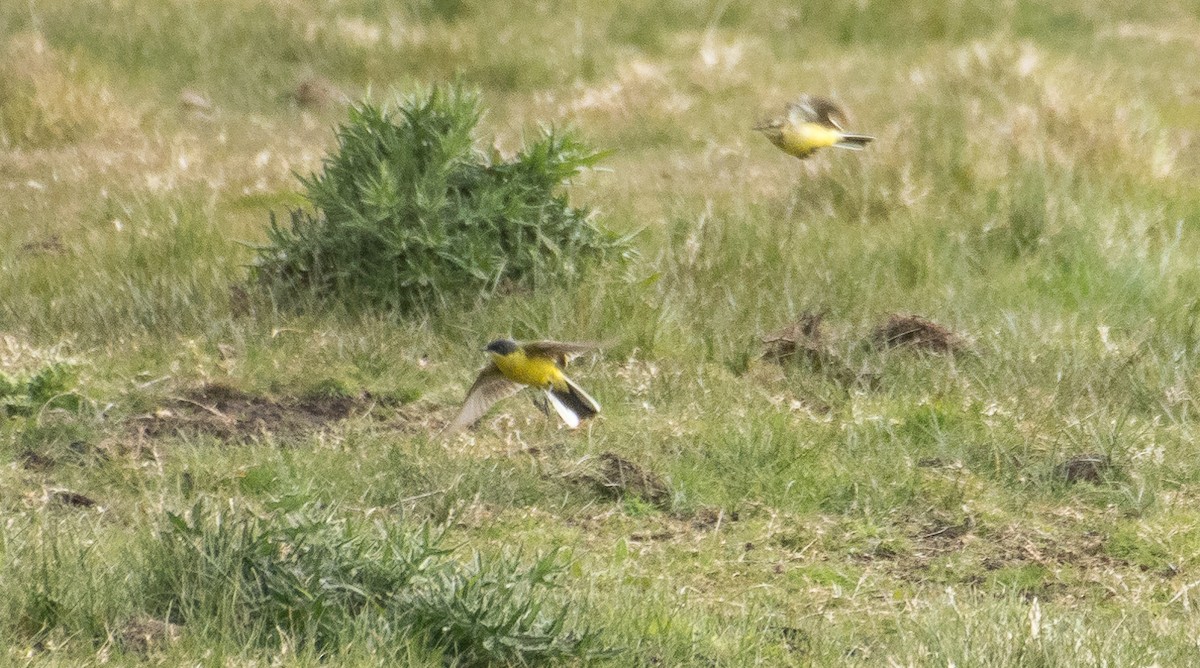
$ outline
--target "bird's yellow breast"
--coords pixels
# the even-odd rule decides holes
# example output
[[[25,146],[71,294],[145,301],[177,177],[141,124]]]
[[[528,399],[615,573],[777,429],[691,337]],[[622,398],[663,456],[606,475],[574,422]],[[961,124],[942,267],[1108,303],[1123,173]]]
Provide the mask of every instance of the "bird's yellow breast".
[[[523,350],[519,349],[507,355],[493,354],[493,359],[496,366],[505,377],[514,382],[541,388],[554,387],[558,389],[565,387],[562,373],[553,360],[547,358],[527,356]]]
[[[803,157],[808,155],[817,149],[832,146],[842,139],[842,133],[835,129],[816,123],[807,122],[796,124],[786,124],[781,129],[779,137],[778,146],[790,154]]]

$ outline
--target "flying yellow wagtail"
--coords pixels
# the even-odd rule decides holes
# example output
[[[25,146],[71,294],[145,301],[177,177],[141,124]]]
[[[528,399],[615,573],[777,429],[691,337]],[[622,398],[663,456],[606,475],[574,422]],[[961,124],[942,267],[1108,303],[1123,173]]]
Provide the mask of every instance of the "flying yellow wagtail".
[[[601,410],[599,404],[562,372],[570,359],[596,347],[592,344],[543,341],[520,343],[507,339],[499,339],[488,344],[484,350],[491,354],[491,361],[482,369],[468,392],[460,413],[447,428],[447,432],[453,432],[471,425],[484,415],[494,403],[516,393],[524,386],[531,386],[545,391],[546,397],[559,415],[570,428],[577,428],[583,420],[593,417]]]
[[[784,115],[760,123],[752,129],[764,134],[772,143],[785,152],[801,159],[807,158],[819,149],[831,146],[861,151],[874,137],[865,135],[846,133],[841,125],[846,119],[844,112],[832,101],[822,97],[803,95],[796,101],[788,104]]]

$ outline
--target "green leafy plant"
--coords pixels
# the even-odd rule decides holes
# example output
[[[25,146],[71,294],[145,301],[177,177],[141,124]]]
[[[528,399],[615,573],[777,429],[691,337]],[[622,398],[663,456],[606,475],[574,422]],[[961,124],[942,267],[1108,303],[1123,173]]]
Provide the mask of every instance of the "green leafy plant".
[[[443,535],[427,525],[414,529],[395,524],[359,524],[339,518],[333,511],[305,506],[293,512],[259,516],[239,512],[209,513],[198,503],[188,515],[169,514],[156,550],[149,556],[146,583],[155,616],[173,616],[179,621],[212,620],[219,632],[263,645],[281,642],[280,634],[321,654],[332,650],[361,628],[421,641],[452,656],[459,665],[526,664],[555,658],[585,658],[601,654],[594,631],[568,628],[574,614],[571,604],[547,605],[562,569],[554,554],[524,566],[516,559],[486,560],[475,553],[466,565],[451,557],[452,550],[443,546]]]
[[[594,633],[571,633],[566,625],[571,613],[570,605],[552,606],[538,593],[552,588],[563,569],[555,553],[545,556],[526,567],[517,559],[504,557],[486,563],[477,552],[466,566],[440,570],[423,579],[405,598],[404,606],[413,628],[422,631],[433,645],[447,648],[462,665],[518,665],[532,662],[601,655],[607,652],[599,648]]]
[[[318,297],[401,309],[430,308],[463,296],[486,295],[503,286],[535,287],[538,283],[576,276],[583,265],[623,245],[620,240],[594,226],[586,209],[571,207],[561,187],[565,181],[602,157],[570,135],[548,130],[509,160],[476,149],[473,132],[481,116],[478,96],[455,87],[444,87],[401,100],[397,111],[364,103],[351,110],[349,120],[338,131],[338,150],[325,159],[322,172],[302,180],[311,208],[290,210],[290,224],[281,225],[272,214],[268,245],[258,249],[257,277],[276,287],[306,289]]]
[[[43,367],[32,374],[24,377],[10,376],[0,372],[0,415],[17,416],[29,416],[45,406],[76,410],[80,404],[80,396],[72,390],[76,380],[76,373],[70,365],[56,362]]]

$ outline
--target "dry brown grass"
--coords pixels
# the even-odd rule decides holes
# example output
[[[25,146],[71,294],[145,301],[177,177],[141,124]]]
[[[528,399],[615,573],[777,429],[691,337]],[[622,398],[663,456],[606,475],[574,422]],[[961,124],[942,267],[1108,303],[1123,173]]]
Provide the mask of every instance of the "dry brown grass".
[[[146,108],[134,101],[122,98],[114,87],[77,58],[57,51],[38,33],[24,33],[10,37],[4,46],[0,74],[0,147],[27,149],[58,146],[99,139],[109,143],[116,137],[125,137],[138,126]]]

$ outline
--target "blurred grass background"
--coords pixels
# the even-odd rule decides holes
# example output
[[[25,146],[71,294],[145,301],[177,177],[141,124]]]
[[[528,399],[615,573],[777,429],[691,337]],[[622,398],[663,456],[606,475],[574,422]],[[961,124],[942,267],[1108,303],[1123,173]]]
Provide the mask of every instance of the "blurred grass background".
[[[336,617],[335,642],[316,647],[299,629],[231,634],[228,610],[179,618],[149,584],[167,520],[202,499],[286,526],[295,513],[331,508],[365,546],[387,545],[365,522],[444,525],[462,554],[526,563],[564,547],[568,566],[545,600],[589,620],[612,655],[530,660],[656,665],[1183,665],[1193,661],[1200,630],[1190,604],[1200,548],[1195,404],[1200,235],[1200,87],[1200,12],[1192,2],[1027,2],[663,2],[141,2],[41,0],[0,5],[0,271],[0,370],[16,378],[61,361],[73,366],[86,408],[6,418],[0,442],[0,636],[5,662],[74,665],[118,657],[123,662],[439,663],[477,657],[446,639],[383,631],[364,615]],[[415,317],[353,309],[285,310],[245,283],[253,245],[265,239],[269,211],[302,204],[298,176],[318,170],[351,99],[377,100],[451,79],[481,91],[480,148],[512,153],[543,123],[572,127],[610,157],[570,186],[572,202],[594,208],[604,228],[636,235],[633,263],[565,284]],[[523,401],[503,403],[470,435],[445,444],[432,436],[470,386],[482,343],[501,335],[611,341],[612,346],[573,374],[606,408],[586,433],[564,434]],[[137,428],[201,384],[221,384],[261,397],[372,396],[373,408],[318,432],[255,435],[241,443],[203,433],[153,434]],[[853,129],[878,137],[863,154],[828,152],[801,164],[747,129],[801,91],[835,96],[850,111]],[[877,384],[847,383],[819,365],[760,361],[759,338],[808,312],[824,312],[828,345]],[[945,356],[861,344],[892,312],[917,312],[967,336],[969,352]],[[616,453],[655,473],[670,489],[665,508],[630,495],[614,501],[582,483],[601,453]],[[136,619],[180,622],[177,639],[143,648],[123,637]],[[1111,463],[1094,482],[1066,480],[1062,464],[1095,453]],[[359,563],[334,548],[316,569]],[[63,488],[96,500],[90,508],[61,502]]]

